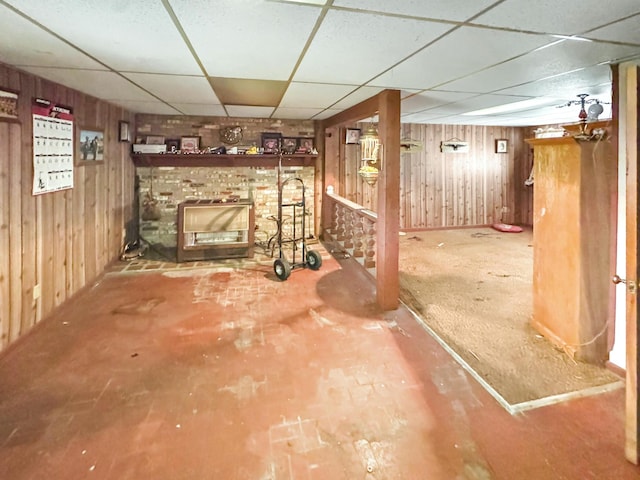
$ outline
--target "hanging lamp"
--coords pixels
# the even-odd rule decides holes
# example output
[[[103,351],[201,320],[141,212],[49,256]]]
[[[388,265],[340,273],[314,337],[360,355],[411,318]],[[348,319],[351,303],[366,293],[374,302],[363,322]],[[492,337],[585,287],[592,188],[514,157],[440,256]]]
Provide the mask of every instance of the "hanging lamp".
[[[370,185],[373,186],[377,181],[379,174],[379,158],[380,144],[378,132],[372,124],[360,138],[361,154],[361,166],[358,172],[361,177]]]

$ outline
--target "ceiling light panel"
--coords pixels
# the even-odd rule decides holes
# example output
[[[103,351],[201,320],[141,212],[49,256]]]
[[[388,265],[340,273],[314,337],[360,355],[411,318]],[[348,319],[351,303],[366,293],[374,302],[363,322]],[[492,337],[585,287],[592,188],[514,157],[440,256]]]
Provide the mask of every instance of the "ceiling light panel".
[[[126,2],[73,0],[8,0],[17,8],[88,53],[115,70],[124,70],[138,72],[163,73],[198,74],[202,73],[160,1],[143,0]]]
[[[419,17],[446,20],[463,21],[471,17],[490,5],[496,0],[476,0],[472,2],[465,0],[449,0],[445,2],[441,0],[396,0],[392,1],[386,0],[335,0],[333,5],[336,6],[353,8]]]
[[[524,1],[518,0],[507,0],[473,21],[476,23],[507,28],[568,35],[579,34],[618,19],[640,11],[638,0],[618,0],[605,4],[600,0],[563,1],[551,0]]]
[[[294,78],[295,81],[330,83],[362,84],[364,83],[450,29],[450,25],[425,21],[381,16],[372,14],[332,10],[328,12]]]
[[[207,104],[218,104],[220,103],[207,79],[201,76],[187,76],[167,75],[136,73],[125,73],[124,75],[141,87],[168,102],[196,103],[201,102]]]
[[[356,86],[348,85],[338,85],[310,83],[293,82],[289,86],[279,106],[284,107],[321,108],[333,104],[357,88]]]
[[[69,67],[93,69],[104,69],[104,67],[66,43],[4,6],[0,6],[0,62],[20,66],[26,65],[33,66]]]
[[[146,101],[153,101],[154,97],[134,85],[126,79],[115,73],[104,71],[82,70],[75,70],[54,68],[32,67],[24,67],[23,69],[33,74],[53,81],[93,96],[107,100],[123,100]]]
[[[215,2],[204,0],[169,0],[177,16],[206,70],[209,76],[224,77],[281,80],[288,80],[321,11],[319,7],[258,1],[219,0]]]
[[[533,50],[549,42],[547,36],[489,30],[481,28],[464,27],[457,30],[370,82],[371,85],[393,88],[432,88],[446,82]],[[438,65],[446,65],[446,68],[433,67]]]
[[[533,52],[525,56],[453,82],[448,83],[442,87],[451,90],[483,92],[508,88],[580,68],[593,66],[609,58],[621,58],[634,53],[637,49],[630,47],[608,44],[563,41],[558,44],[546,49]]]

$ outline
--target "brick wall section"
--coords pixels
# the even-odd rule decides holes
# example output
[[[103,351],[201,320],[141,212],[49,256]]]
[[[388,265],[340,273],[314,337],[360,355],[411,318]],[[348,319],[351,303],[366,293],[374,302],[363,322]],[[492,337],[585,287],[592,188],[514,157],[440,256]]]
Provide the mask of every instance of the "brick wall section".
[[[276,223],[268,217],[277,215],[278,207],[277,168],[233,167],[159,167],[137,169],[140,185],[139,196],[142,215],[142,200],[151,188],[151,179],[153,174],[153,193],[158,202],[162,216],[158,221],[140,221],[140,236],[149,243],[171,249],[177,246],[177,209],[180,202],[189,199],[225,199],[231,196],[250,199],[254,201],[256,224],[256,242],[264,241],[276,233]],[[199,116],[176,116],[137,114],[134,139],[150,136],[162,136],[166,139],[179,139],[183,136],[199,136],[201,149],[220,146],[246,148],[254,145],[261,146],[261,133],[280,133],[284,137],[315,137],[316,122],[305,120],[285,120]],[[313,234],[314,167],[287,167],[282,170],[282,178],[299,177],[304,183],[306,191],[307,232]],[[235,145],[225,144],[220,137],[220,130],[225,127],[242,127],[242,140]],[[289,182],[284,200],[300,198],[299,182]],[[291,226],[289,222],[285,222],[283,230],[286,235]]]
[[[251,199],[254,203],[256,223],[256,242],[264,241],[276,233],[276,223],[268,217],[278,215],[278,168],[234,167],[161,167],[151,168],[136,168],[140,183],[140,203],[142,216],[142,200],[151,189],[158,202],[162,216],[158,221],[140,221],[140,233],[143,239],[152,244],[171,249],[177,245],[177,210],[180,202],[190,199],[226,199],[234,196]],[[308,212],[306,219],[308,233],[313,234],[314,167],[283,167],[281,178],[299,177],[303,182],[305,187],[306,208]],[[290,181],[285,184],[283,203],[290,201],[298,201],[302,198],[300,182]],[[283,232],[290,234],[291,222],[285,222]],[[292,209],[285,209],[282,214],[290,214]]]
[[[143,139],[147,136],[163,136],[167,139],[178,139],[182,136],[199,136],[201,149],[207,147],[232,146],[224,144],[220,138],[220,128],[240,126],[242,130],[242,139],[236,146],[240,148],[246,148],[254,145],[261,146],[261,133],[280,133],[285,137],[314,137],[316,122],[308,120],[284,120],[245,118],[194,116],[144,115],[140,114],[136,116],[136,132],[134,139],[139,137]]]

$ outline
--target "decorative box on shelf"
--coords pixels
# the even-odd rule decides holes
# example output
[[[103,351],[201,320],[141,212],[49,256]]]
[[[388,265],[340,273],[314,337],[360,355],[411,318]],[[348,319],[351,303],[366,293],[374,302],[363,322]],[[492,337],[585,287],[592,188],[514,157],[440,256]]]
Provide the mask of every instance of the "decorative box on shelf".
[[[164,144],[160,145],[150,144],[133,144],[133,152],[136,153],[157,154],[162,153],[166,153],[167,146]]]

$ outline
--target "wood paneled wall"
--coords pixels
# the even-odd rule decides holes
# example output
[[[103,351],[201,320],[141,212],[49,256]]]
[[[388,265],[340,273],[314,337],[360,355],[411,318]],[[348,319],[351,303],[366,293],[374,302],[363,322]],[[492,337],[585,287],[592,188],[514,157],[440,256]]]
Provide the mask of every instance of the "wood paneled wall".
[[[533,225],[533,187],[525,187],[524,182],[530,174],[533,158],[531,149],[523,140],[528,137],[533,137],[533,129],[520,128],[479,126],[402,124],[400,138],[421,141],[425,147],[419,152],[402,154],[400,169],[400,229],[422,229],[491,224],[498,222],[526,225]],[[357,176],[358,162],[357,145],[342,145],[345,161],[343,170],[340,174],[340,183],[344,190],[339,194],[370,209],[375,210],[376,200],[376,188],[367,185]],[[440,142],[457,139],[470,143],[468,153],[441,153]],[[495,153],[495,139],[508,139],[508,153]]]
[[[129,155],[130,144],[117,142],[118,120],[128,120],[133,127],[134,116],[125,110],[81,93],[0,64],[0,87],[19,91],[19,121],[7,121],[0,118],[0,350],[18,338],[82,288],[88,285],[102,273],[108,263],[118,257],[123,243],[124,228],[133,220],[134,168]],[[105,162],[100,164],[74,167],[74,189],[36,196],[32,196],[33,164],[31,103],[34,97],[41,97],[72,108],[75,116],[76,138],[81,127],[101,128],[105,133]],[[40,290],[39,299],[33,292],[37,284]]]

